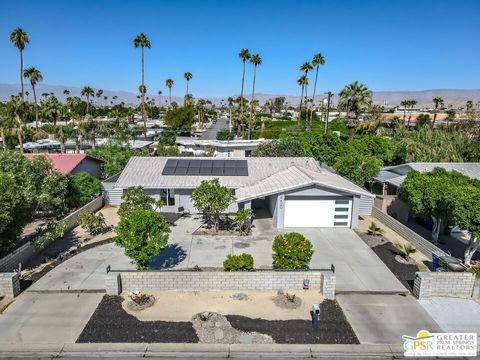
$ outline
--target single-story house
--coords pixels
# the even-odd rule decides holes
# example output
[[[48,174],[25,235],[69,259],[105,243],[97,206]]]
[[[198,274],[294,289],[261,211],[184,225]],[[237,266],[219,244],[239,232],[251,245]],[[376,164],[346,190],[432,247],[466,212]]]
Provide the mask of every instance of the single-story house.
[[[216,157],[244,157],[249,156],[253,150],[257,149],[260,144],[271,141],[267,139],[241,140],[208,140],[185,138],[181,138],[177,137],[176,143],[180,152],[186,154],[197,156],[203,156],[211,150],[212,146],[215,150],[214,155]]]
[[[74,153],[62,154],[54,154],[50,153],[40,154],[31,154],[27,153],[24,154],[28,159],[36,156],[44,156],[51,161],[54,169],[65,175],[74,174],[81,172],[86,172],[95,177],[102,178],[101,165],[105,162],[102,160],[83,153],[78,154]]]
[[[277,228],[314,227],[333,227],[356,228],[359,215],[370,215],[372,208],[374,195],[348,180],[322,167],[312,158],[268,158],[252,157],[240,159],[160,157],[132,157],[120,175],[103,183],[105,203],[112,205],[119,205],[124,191],[134,186],[142,186],[145,192],[155,198],[163,200],[165,205],[161,210],[167,212],[175,212],[185,210],[196,213],[191,197],[192,191],[204,180],[219,179],[222,185],[230,188],[236,199],[235,203],[231,204],[227,211],[232,214],[240,208],[251,208],[256,211],[268,212]]]
[[[382,168],[378,176],[374,178],[376,184],[377,192],[382,195],[396,195],[399,188],[405,179],[410,170],[415,170],[421,172],[428,172],[433,170],[434,168],[439,167],[443,168],[448,171],[455,170],[471,178],[480,179],[480,163],[449,162],[445,163],[433,163],[419,162],[415,163],[413,162],[400,165],[386,167]]]

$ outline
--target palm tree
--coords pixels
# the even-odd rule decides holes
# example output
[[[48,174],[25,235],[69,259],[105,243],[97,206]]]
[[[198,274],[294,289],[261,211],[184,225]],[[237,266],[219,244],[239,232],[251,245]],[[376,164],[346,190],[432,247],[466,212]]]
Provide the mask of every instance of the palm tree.
[[[171,88],[172,88],[174,84],[174,80],[170,79],[167,79],[165,82],[166,86],[169,90],[169,101],[170,105],[172,103],[171,96]]]
[[[407,128],[410,129],[410,124],[412,113],[414,107],[417,103],[417,101],[415,100],[411,100],[409,101],[410,109],[409,116],[407,124]]]
[[[315,54],[312,61],[312,65],[315,66],[316,72],[315,77],[313,94],[312,101],[313,107],[315,107],[315,101],[317,82],[319,68],[320,66],[325,64],[325,60],[322,54],[320,53],[316,53],[318,54]],[[312,127],[313,112],[313,108],[310,112],[310,127]]]
[[[134,40],[134,47],[136,48],[141,47],[142,51],[142,78],[141,89],[143,90],[147,90],[145,89],[144,76],[144,47],[151,48],[151,44],[144,33],[141,33],[137,35],[137,36]],[[141,94],[142,117],[143,118],[144,126],[144,140],[147,140],[146,128],[145,103],[144,105],[145,96],[145,92],[147,91],[142,91]]]
[[[159,99],[159,107],[161,107],[161,97],[163,93],[162,91],[158,91]]]
[[[246,61],[250,59],[251,57],[249,50],[244,48],[240,51],[239,56],[242,60],[242,77],[241,92],[240,96],[243,100],[244,85],[245,73],[245,67]],[[243,116],[243,101],[241,101],[240,106],[240,120],[237,131],[237,136],[242,136]]]
[[[63,92],[63,93],[67,98],[69,96],[70,92],[68,89],[65,89]]]
[[[51,119],[55,128],[57,125],[57,119],[62,116],[63,110],[62,105],[55,96],[52,96],[44,103],[42,109],[43,117],[47,119]]]
[[[29,91],[25,91],[25,94],[27,98],[27,104],[29,101],[29,95],[30,95]]]
[[[25,44],[29,43],[29,35],[23,31],[24,30],[20,28],[16,28],[10,35],[10,40],[19,51],[20,55],[20,74],[21,92],[22,102],[24,99],[24,90],[23,75],[24,77],[23,70],[23,51],[25,47]]]
[[[38,82],[43,80],[43,77],[40,71],[34,67],[30,67],[24,70],[24,77],[29,79],[31,85],[34,98],[35,118],[35,122],[36,130],[38,133],[38,106],[36,94],[35,86]]]
[[[403,118],[403,122],[405,125],[406,117],[406,112],[408,105],[409,107],[409,102],[408,100],[404,100],[400,102],[400,104],[403,108],[404,113]]]
[[[82,88],[81,92],[81,96],[85,96],[87,100],[87,114],[89,114],[90,98],[92,96],[94,96],[94,90],[90,86],[86,86]]]
[[[254,71],[253,82],[252,91],[251,104],[250,117],[248,129],[248,139],[250,139],[251,133],[251,127],[253,122],[254,102],[255,87],[256,81],[256,70],[257,66],[262,64],[262,60],[259,54],[254,54],[256,55],[252,55],[250,59],[250,63],[254,65]]]
[[[24,119],[28,110],[26,104],[20,96],[12,96],[10,101],[6,103],[6,107],[7,117],[16,122],[16,131],[19,143],[20,152],[23,153],[24,149],[23,142],[24,144],[24,123],[23,119]]]
[[[299,115],[297,121],[297,125],[300,125],[301,109],[302,102],[305,85],[308,83],[308,78],[304,75],[303,75],[297,80],[297,84],[301,86],[301,96],[300,101],[301,99],[300,106]]]
[[[187,83],[186,90],[186,94],[189,94],[189,82],[191,78],[192,80],[193,75],[189,72],[185,72],[184,75],[185,80],[186,78]]]
[[[355,127],[361,112],[371,103],[372,99],[372,93],[364,84],[360,84],[356,81],[346,86],[345,86],[339,94],[338,106],[346,109],[347,115],[349,119],[348,123],[349,133],[350,137],[353,137]],[[352,118],[348,115],[353,112],[354,118]]]
[[[308,79],[308,72],[313,69],[312,64],[311,66],[310,62],[306,62],[300,66],[300,71],[304,72],[305,77]],[[306,116],[306,127],[308,124],[308,115],[307,117],[308,111],[308,103],[307,105],[308,97],[308,81],[304,84],[305,90],[305,105],[307,109]],[[303,98],[301,99],[300,108],[299,120],[300,122],[301,114],[301,110],[302,102]]]
[[[435,97],[433,100],[433,101],[435,105],[433,118],[432,125],[432,129],[435,125],[435,124],[439,108],[443,107],[444,102],[443,98],[439,97]]]
[[[103,94],[103,90],[99,89],[96,93],[97,101],[98,106],[101,106],[101,101],[100,101]]]

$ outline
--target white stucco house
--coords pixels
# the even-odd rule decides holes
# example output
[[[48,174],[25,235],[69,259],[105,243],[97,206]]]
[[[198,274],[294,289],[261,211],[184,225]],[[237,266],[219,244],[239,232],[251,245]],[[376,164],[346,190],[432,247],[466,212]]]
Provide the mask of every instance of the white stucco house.
[[[252,157],[233,159],[209,158],[198,158],[132,157],[121,174],[103,182],[104,196],[106,204],[119,205],[124,191],[133,186],[142,186],[146,193],[157,199],[162,199],[165,205],[161,210],[167,212],[187,210],[194,214],[198,212],[192,204],[191,193],[204,180],[219,179],[222,185],[229,187],[237,200],[228,208],[227,213],[234,213],[240,208],[249,208],[269,214],[277,228],[296,228],[300,227],[329,228],[333,227],[356,228],[359,215],[370,215],[373,205],[374,195],[343,177],[322,167],[312,158],[272,158]]]

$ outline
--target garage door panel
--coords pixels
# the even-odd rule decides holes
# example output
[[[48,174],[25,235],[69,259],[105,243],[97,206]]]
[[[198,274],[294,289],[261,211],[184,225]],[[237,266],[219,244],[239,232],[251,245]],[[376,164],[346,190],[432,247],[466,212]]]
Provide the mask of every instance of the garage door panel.
[[[351,200],[335,200],[331,199],[286,199],[285,203],[284,226],[288,228],[299,227],[350,227],[351,205]]]

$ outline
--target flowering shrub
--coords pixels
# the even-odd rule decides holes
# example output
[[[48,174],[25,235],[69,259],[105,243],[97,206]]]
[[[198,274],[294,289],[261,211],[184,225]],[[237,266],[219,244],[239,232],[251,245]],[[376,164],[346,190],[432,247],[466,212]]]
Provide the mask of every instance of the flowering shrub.
[[[254,263],[252,255],[243,253],[239,255],[228,255],[226,260],[223,263],[225,271],[248,271],[253,269]]]
[[[301,234],[294,232],[290,233],[280,234],[275,237],[272,246],[274,263],[276,268],[281,269],[307,269],[311,260],[314,251],[313,251],[311,242]]]

